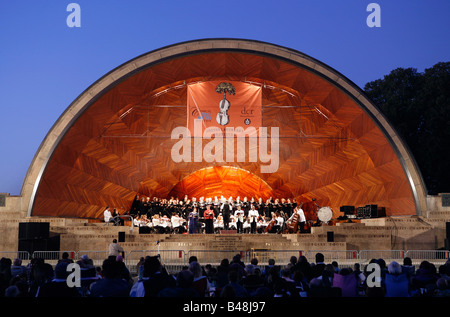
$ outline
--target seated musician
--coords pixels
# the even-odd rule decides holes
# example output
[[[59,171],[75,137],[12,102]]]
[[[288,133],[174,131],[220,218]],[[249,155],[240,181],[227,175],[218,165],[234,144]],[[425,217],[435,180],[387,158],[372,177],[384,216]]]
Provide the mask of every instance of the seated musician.
[[[161,221],[159,214],[156,214],[152,216],[152,225],[154,229],[157,233],[163,233],[164,229],[162,226]]]
[[[236,217],[234,215],[230,215],[230,221],[228,227],[231,230],[237,230],[237,224]]]
[[[272,228],[269,233],[278,233],[282,230],[284,222],[284,219],[279,211],[276,211],[273,215],[272,220],[274,223],[273,227]]]
[[[217,234],[218,233],[225,228],[224,227],[223,217],[221,213],[219,213],[215,219],[214,222],[214,230]]]
[[[184,231],[183,223],[185,220],[179,216],[176,212],[173,212],[172,214],[171,221],[174,234],[175,233],[183,233]]]
[[[251,225],[250,218],[246,218],[244,221],[243,226],[243,233],[250,233],[251,231]]]
[[[259,233],[263,233],[265,230],[268,224],[268,223],[265,218],[266,217],[260,216],[258,221],[257,224],[257,232]]]

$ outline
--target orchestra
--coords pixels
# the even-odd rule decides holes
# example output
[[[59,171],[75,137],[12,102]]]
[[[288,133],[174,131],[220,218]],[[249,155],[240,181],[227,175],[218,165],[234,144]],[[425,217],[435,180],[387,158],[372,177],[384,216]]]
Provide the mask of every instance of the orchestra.
[[[133,226],[138,227],[148,226],[155,233],[187,233],[191,234],[202,233],[218,233],[222,230],[235,230],[239,233],[292,233],[292,221],[300,218],[298,228],[299,232],[304,233],[305,215],[295,199],[275,199],[271,197],[265,201],[261,198],[233,197],[224,198],[224,196],[211,198],[202,197],[189,199],[187,195],[182,199],[172,197],[169,199],[153,198],[137,195],[131,206],[129,213],[133,218]]]

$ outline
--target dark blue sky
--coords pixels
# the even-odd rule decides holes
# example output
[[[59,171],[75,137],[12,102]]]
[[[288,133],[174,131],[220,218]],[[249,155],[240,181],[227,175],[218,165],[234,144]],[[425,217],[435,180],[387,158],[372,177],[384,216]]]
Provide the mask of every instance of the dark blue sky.
[[[209,0],[173,1],[128,0],[9,0],[0,3],[0,191],[18,196],[27,170],[39,146],[54,123],[75,98],[94,82],[111,70],[123,63],[146,52],[179,42],[205,38],[242,38],[264,41],[298,50],[332,67],[362,88],[368,82],[382,77],[397,67],[412,67],[422,71],[438,62],[449,61],[450,0],[400,0],[378,1],[352,0],[294,0],[290,1],[242,0],[215,1]],[[371,28],[366,25],[367,7],[373,1],[381,7],[381,28]],[[65,10],[70,3],[78,3],[81,9],[81,28],[69,28],[65,20],[70,13]]]

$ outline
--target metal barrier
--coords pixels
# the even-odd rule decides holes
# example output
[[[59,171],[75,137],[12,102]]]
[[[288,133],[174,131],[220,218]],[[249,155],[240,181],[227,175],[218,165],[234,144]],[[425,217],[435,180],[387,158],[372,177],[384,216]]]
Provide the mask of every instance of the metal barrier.
[[[383,259],[387,264],[390,262],[394,261],[398,262],[403,261],[404,255],[405,255],[405,251],[401,250],[361,250],[359,253],[359,258],[360,264],[367,264],[373,259]]]
[[[15,259],[17,258],[23,260],[29,260],[31,259],[31,255],[29,252],[25,251],[0,251],[0,258],[4,258]]]
[[[76,261],[84,255],[86,255],[91,259],[92,259],[94,265],[96,266],[100,266],[102,265],[104,260],[108,258],[109,254],[109,250],[100,251],[86,250],[82,250],[77,252],[76,257]]]
[[[413,266],[414,265],[418,265],[423,261],[428,261],[434,264],[435,265],[443,265],[449,258],[449,251],[447,250],[410,250],[405,252],[405,257],[407,257],[411,258]]]
[[[175,273],[180,271],[186,264],[186,256],[184,250],[161,250],[163,251],[155,250],[132,250],[127,254],[125,258],[125,262],[131,274],[138,274],[136,265],[141,260],[139,259],[144,258],[147,256],[155,256],[159,255],[161,263],[163,264],[169,273]]]
[[[305,255],[309,262],[315,262],[315,257],[318,252],[324,255],[324,263],[330,263],[336,261],[340,265],[352,265],[356,262],[359,262],[359,256],[358,251],[354,250],[308,250]]]
[[[195,256],[200,264],[210,264],[213,266],[218,266],[223,259],[228,259],[230,262],[234,256],[239,255],[242,261],[245,263],[249,262],[247,251],[229,250],[189,250],[186,255],[188,262],[191,257]]]
[[[243,262],[248,263],[253,259],[257,259],[259,265],[266,265],[270,259],[274,259],[276,264],[283,265],[287,265],[290,261],[292,256],[301,257],[299,256],[305,255],[305,251],[287,250],[276,250],[272,251],[255,249],[247,252],[247,261]]]

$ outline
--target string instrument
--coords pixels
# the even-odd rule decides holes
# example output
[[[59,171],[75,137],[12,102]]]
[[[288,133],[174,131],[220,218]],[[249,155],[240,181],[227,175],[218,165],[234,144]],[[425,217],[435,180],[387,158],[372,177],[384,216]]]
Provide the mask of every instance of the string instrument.
[[[295,212],[290,220],[287,221],[286,226],[283,232],[284,233],[296,233],[298,230],[298,226],[300,217],[298,213],[297,212],[297,208],[301,208],[303,204],[302,202],[300,205],[300,206],[295,209]]]
[[[230,103],[226,98],[225,92],[224,94],[224,98],[220,101],[219,108],[220,109],[218,114],[217,115],[216,119],[219,124],[222,125],[226,125],[230,122],[229,121],[228,111],[230,107]]]
[[[276,218],[273,218],[269,223],[265,229],[265,232],[270,232],[275,224],[276,224]]]

